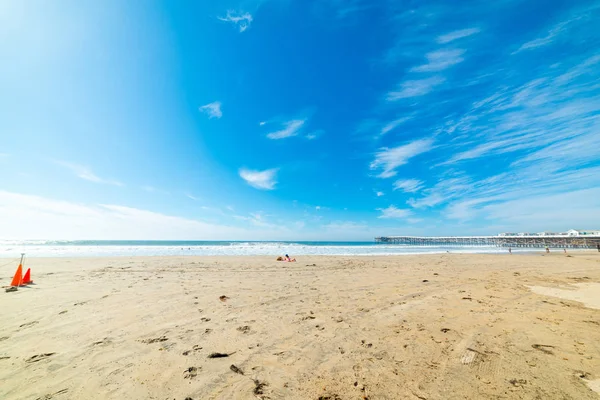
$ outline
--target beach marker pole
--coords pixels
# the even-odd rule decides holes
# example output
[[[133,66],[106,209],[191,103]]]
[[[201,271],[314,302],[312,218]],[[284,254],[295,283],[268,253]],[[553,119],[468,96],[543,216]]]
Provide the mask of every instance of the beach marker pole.
[[[31,273],[30,268],[28,268],[23,278],[22,283],[24,285],[30,284],[34,282],[31,279]],[[22,264],[23,262],[23,257],[25,254],[26,253],[22,253]]]

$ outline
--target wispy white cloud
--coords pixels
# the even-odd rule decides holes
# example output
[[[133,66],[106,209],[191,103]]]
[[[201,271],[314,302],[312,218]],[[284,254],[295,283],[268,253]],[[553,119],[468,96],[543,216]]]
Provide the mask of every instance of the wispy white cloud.
[[[600,107],[600,101],[593,95],[594,87],[589,85],[589,80],[599,76],[597,72],[600,61],[600,55],[593,55],[567,69],[552,68],[547,70],[546,74],[519,85],[510,86],[503,84],[498,87],[497,91],[481,100],[474,101],[471,108],[449,132],[454,134],[458,132],[467,133],[473,139],[465,142],[458,141],[455,151],[449,152],[452,156],[439,165],[448,165],[488,156],[528,151],[530,155],[521,157],[521,162],[529,161],[549,153],[553,157],[593,160],[589,150],[595,145],[600,118],[596,112]]]
[[[576,6],[569,11],[566,18],[556,23],[549,29],[545,35],[527,42],[520,46],[513,54],[526,50],[530,50],[551,45],[557,41],[572,41],[577,34],[577,29],[584,27],[597,32],[597,16],[600,9],[600,2],[596,1],[591,2],[573,2]],[[589,31],[585,30],[587,38],[583,41],[588,42],[591,38]]]
[[[412,215],[412,211],[409,209],[399,209],[393,205],[391,205],[385,209],[379,208],[376,210],[381,211],[381,215],[377,218],[384,219],[404,219]]]
[[[451,220],[449,226],[460,221],[466,231],[477,225],[500,227],[503,223],[527,229],[555,229],[557,213],[570,228],[576,222],[567,223],[570,215],[580,219],[581,213],[566,204],[571,201],[590,215],[600,215],[600,203],[590,200],[600,187],[600,170],[598,152],[600,145],[600,53],[592,46],[600,37],[596,24],[600,2],[584,10],[574,4],[574,11],[562,13],[566,18],[519,48],[520,56],[509,60],[499,54],[507,54],[521,45],[493,39],[485,44],[470,39],[480,32],[479,27],[431,35],[437,21],[450,18],[442,12],[430,18],[429,7],[404,12],[394,45],[388,54],[394,63],[401,60],[416,66],[403,79],[396,89],[387,94],[387,101],[406,99],[410,101],[384,104],[361,128],[377,135],[382,126],[379,114],[415,109],[410,127],[413,132],[429,132],[435,139],[435,151],[410,161],[411,174],[416,177],[428,176],[413,193],[407,203],[415,213],[437,213]],[[384,159],[394,160],[392,149],[382,149],[371,166],[382,177],[401,175],[404,170],[393,168],[407,163],[400,150],[399,164],[390,163],[387,169]],[[459,63],[482,58],[494,54],[486,63],[468,63],[470,78],[448,72]],[[431,40],[453,48],[427,53],[427,63],[414,64],[414,56],[431,50]],[[525,52],[543,47],[548,49],[541,64],[534,52]],[[550,198],[563,206],[555,207],[545,198]],[[414,80],[418,73],[427,73],[422,80]],[[397,190],[411,187],[402,181]],[[511,214],[511,207],[521,210]],[[423,100],[416,97],[430,94]],[[446,77],[450,84],[442,85]]]
[[[269,122],[265,121],[261,121],[260,123],[259,121],[259,126],[263,126],[267,124]]]
[[[381,191],[377,191],[376,194],[377,197],[381,197],[385,195],[385,193]]]
[[[436,38],[436,41],[441,44],[445,44],[459,39],[471,36],[480,32],[480,28],[468,28],[464,29],[458,30],[441,35]]]
[[[237,215],[233,215],[233,218],[249,222],[254,226],[268,228],[274,228],[274,229],[278,228],[278,224],[273,223],[268,221],[266,217],[269,217],[262,212],[255,212],[248,215],[249,216]]]
[[[249,185],[255,188],[263,190],[271,190],[275,189],[276,181],[277,168],[264,170],[263,171],[257,170],[251,170],[243,168],[239,171],[240,177],[246,181]]]
[[[247,12],[231,10],[228,10],[225,17],[218,17],[219,20],[232,23],[238,27],[240,32],[244,32],[249,28],[253,18],[251,14]]]
[[[423,96],[431,92],[435,87],[440,85],[445,82],[445,78],[438,76],[435,76],[424,79],[418,80],[409,80],[401,83],[396,90],[392,91],[387,94],[387,101],[396,101],[402,99]]]
[[[114,180],[105,179],[98,176],[88,167],[73,163],[62,161],[53,161],[57,164],[70,170],[73,174],[82,179],[93,182],[103,184],[107,184],[117,186],[125,186],[121,182]]]
[[[200,198],[191,194],[187,193],[186,192],[185,196],[192,200],[196,201],[200,200]]]
[[[382,127],[380,131],[380,135],[384,135],[393,130],[399,126],[410,120],[413,117],[404,117],[393,120],[387,123]]]
[[[305,135],[305,138],[308,140],[313,140],[318,138],[323,135],[324,131],[322,130],[317,130]]]
[[[426,54],[427,63],[413,68],[410,71],[417,72],[439,72],[464,61],[463,55],[465,51],[462,49],[445,49],[431,52]]]
[[[222,116],[222,112],[221,108],[222,104],[220,101],[216,101],[199,107],[199,110],[204,113],[210,118],[221,118]]]
[[[526,50],[529,50],[541,47],[546,46],[554,42],[555,39],[565,32],[570,24],[580,19],[580,17],[578,16],[558,23],[549,30],[545,36],[538,38],[532,40],[525,43],[516,50],[513,54]]]
[[[83,204],[23,194],[0,191],[0,218],[3,222],[0,226],[0,238],[25,239],[97,240],[101,239],[120,240],[152,239],[157,240],[180,240],[201,239],[220,240],[245,239],[260,237],[267,239],[269,234],[264,232],[254,232],[224,225],[213,224],[202,221],[167,215],[152,211],[118,205]]]
[[[403,180],[398,180],[393,184],[394,190],[401,190],[407,193],[414,193],[419,191],[423,186],[423,182],[419,180],[415,179],[407,179]]]
[[[425,138],[426,139],[421,139],[392,148],[384,148],[376,154],[374,161],[370,165],[371,170],[382,169],[378,177],[382,178],[387,178],[395,176],[397,168],[409,162],[409,160],[423,153],[427,152],[433,148],[433,139]]]
[[[296,136],[300,133],[301,129],[305,123],[307,119],[296,119],[294,120],[288,121],[283,124],[284,128],[280,130],[269,133],[267,136],[270,139],[282,139],[290,137]]]
[[[338,6],[336,11],[338,18],[344,18],[352,14],[364,11],[371,6],[365,2],[361,0],[333,0]]]
[[[145,185],[140,188],[143,190],[150,193],[154,193],[169,194],[169,192],[155,187],[150,185]]]
[[[334,18],[338,20],[344,20],[360,13],[368,9],[373,6],[370,2],[362,0],[325,0],[315,3],[315,11],[322,17],[331,20]]]

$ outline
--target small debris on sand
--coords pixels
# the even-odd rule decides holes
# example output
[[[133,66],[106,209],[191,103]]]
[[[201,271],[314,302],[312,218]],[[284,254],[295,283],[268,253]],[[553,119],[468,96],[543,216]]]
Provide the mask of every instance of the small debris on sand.
[[[168,338],[164,336],[160,336],[162,337],[149,339],[141,340],[140,341],[141,343],[150,344],[158,342],[163,342],[168,340]]]
[[[215,352],[208,355],[208,358],[223,358],[228,357],[236,352],[228,353],[221,353]]]
[[[508,382],[510,383],[514,386],[518,387],[523,385],[527,384],[527,380],[521,379],[512,379]]]
[[[194,345],[192,349],[193,350],[187,350],[182,353],[185,356],[189,355],[191,352],[200,350],[203,348],[197,345]]]
[[[551,345],[537,344],[533,344],[532,347],[533,348],[537,350],[541,351],[547,354],[553,355],[554,353],[550,350],[547,348],[553,348],[555,347]]]
[[[244,372],[239,368],[233,364],[230,366],[230,370],[238,374],[243,375],[244,375]]]
[[[224,302],[230,298],[224,295],[223,295],[219,297],[219,300],[223,302]]]
[[[255,387],[253,391],[254,394],[256,395],[260,395],[264,394],[264,388],[269,385],[268,384],[264,382],[262,382],[258,380],[254,380]]]
[[[31,363],[40,361],[49,357],[57,353],[44,353],[42,354],[35,355],[26,360],[26,362]]]

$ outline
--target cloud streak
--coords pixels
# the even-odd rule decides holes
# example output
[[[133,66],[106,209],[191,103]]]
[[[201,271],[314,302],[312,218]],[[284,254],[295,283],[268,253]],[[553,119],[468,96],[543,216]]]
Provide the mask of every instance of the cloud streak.
[[[251,14],[247,12],[238,11],[232,10],[228,10],[225,17],[216,17],[222,21],[231,23],[237,27],[238,27],[240,33],[246,31],[250,26],[253,20],[253,18]]]
[[[445,77],[437,76],[427,78],[418,80],[408,80],[399,84],[396,90],[388,92],[386,97],[387,101],[395,101],[403,99],[423,96],[431,92],[435,87],[440,85],[445,82]]]
[[[118,181],[114,180],[105,179],[98,176],[88,167],[81,165],[73,163],[62,161],[54,161],[56,164],[66,168],[72,172],[73,174],[81,179],[96,183],[118,186],[122,187],[124,184]]]
[[[462,49],[445,49],[443,50],[439,50],[432,52],[426,54],[427,63],[413,68],[410,70],[413,72],[439,72],[464,61],[463,55],[465,51]]]
[[[382,127],[380,131],[380,135],[382,136],[397,128],[399,126],[410,120],[413,117],[403,117],[391,121],[387,123]]]
[[[152,211],[119,205],[107,204],[82,204],[29,195],[0,191],[0,218],[4,222],[0,228],[0,238],[25,239],[37,238],[42,239],[73,240],[134,240],[145,239],[164,240],[219,239],[224,240],[252,238],[262,234],[224,225],[218,225],[196,220],[167,215]]]
[[[480,28],[468,28],[454,31],[443,35],[438,36],[436,39],[437,43],[442,44],[446,44],[456,40],[468,37],[476,34],[480,32]]]
[[[412,215],[412,211],[409,209],[398,209],[395,205],[391,205],[385,209],[380,208],[376,210],[381,211],[381,215],[377,218],[384,219],[404,219]]]
[[[417,140],[392,148],[383,148],[375,155],[375,159],[371,162],[370,167],[371,170],[381,170],[378,176],[380,178],[389,178],[394,176],[397,174],[396,169],[401,166],[406,164],[413,158],[429,151],[433,148],[433,139],[426,138]]]
[[[207,115],[208,115],[209,119],[216,118],[218,119],[222,117],[222,112],[221,108],[222,104],[220,101],[216,101],[199,107],[199,111]]]
[[[257,189],[264,190],[274,190],[277,183],[276,176],[278,169],[276,168],[270,169],[259,171],[261,170],[251,170],[243,168],[239,170],[239,174],[242,179],[246,181],[246,183],[253,187]]]
[[[266,134],[267,138],[275,140],[287,138],[297,136],[300,132],[306,121],[306,119],[297,119],[288,121],[283,124],[283,129]]]
[[[394,190],[401,190],[406,193],[414,193],[419,191],[423,186],[423,182],[419,180],[415,179],[408,179],[404,180],[398,180],[393,184]]]

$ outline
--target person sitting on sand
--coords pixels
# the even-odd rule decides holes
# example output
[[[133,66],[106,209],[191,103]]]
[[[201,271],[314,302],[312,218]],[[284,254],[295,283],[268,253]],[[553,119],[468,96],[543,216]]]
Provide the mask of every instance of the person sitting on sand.
[[[295,262],[296,260],[295,258],[291,259],[287,253],[284,257],[278,256],[276,260],[277,261]]]

